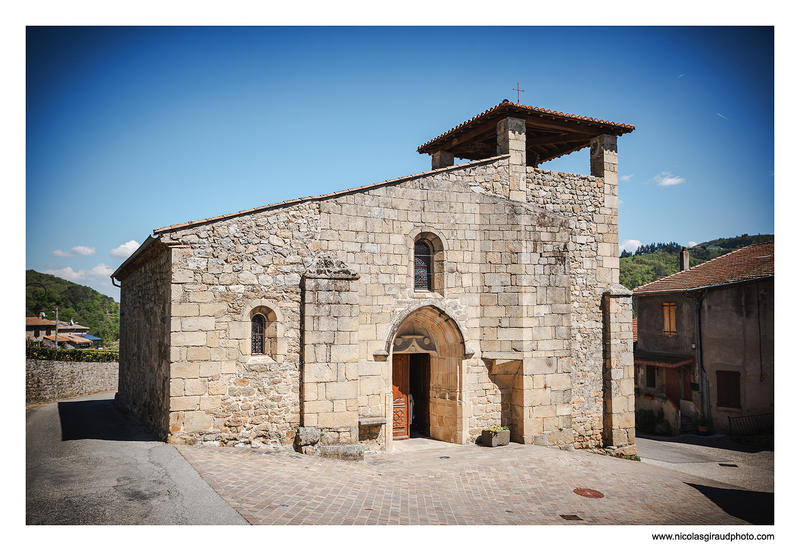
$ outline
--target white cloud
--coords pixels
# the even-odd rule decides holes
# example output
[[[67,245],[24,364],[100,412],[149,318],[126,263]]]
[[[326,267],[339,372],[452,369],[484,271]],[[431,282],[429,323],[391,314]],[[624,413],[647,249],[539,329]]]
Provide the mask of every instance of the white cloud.
[[[46,270],[44,273],[50,274],[72,282],[93,287],[99,286],[102,287],[110,286],[110,277],[114,270],[106,264],[101,263],[90,269],[76,271],[71,267],[66,267]]]
[[[694,247],[698,244],[697,243],[693,241],[689,241],[688,243],[688,247]]]
[[[730,121],[730,119],[719,113],[717,113],[718,116],[726,120]]]
[[[96,248],[94,247],[80,246],[76,246],[71,249],[72,252],[78,255],[85,256],[94,256],[96,252]]]
[[[136,240],[131,240],[110,251],[110,255],[115,258],[128,258],[131,254],[137,250],[140,245]]]
[[[655,176],[655,180],[659,186],[669,186],[676,185],[686,182],[685,178],[681,177],[675,176],[668,172],[663,172],[659,175]]]
[[[642,245],[641,241],[633,239],[629,239],[620,244],[620,249],[633,253]]]
[[[66,252],[58,249],[51,252],[51,256],[63,258],[72,258],[77,255],[84,256],[94,256],[96,252],[96,247],[78,246],[70,248],[70,252]]]
[[[622,181],[627,181],[631,179],[634,175],[635,174],[632,174],[628,175],[623,175],[619,177]]]

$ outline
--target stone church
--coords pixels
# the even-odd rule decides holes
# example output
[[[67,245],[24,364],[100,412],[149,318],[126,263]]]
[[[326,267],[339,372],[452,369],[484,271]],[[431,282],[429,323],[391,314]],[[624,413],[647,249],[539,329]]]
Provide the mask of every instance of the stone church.
[[[309,454],[357,459],[367,452],[392,450],[393,441],[421,435],[448,442],[470,444],[489,425],[508,425],[514,442],[564,448],[612,448],[623,454],[635,454],[631,293],[619,285],[617,138],[635,127],[504,101],[417,148],[432,157],[431,171],[323,195],[293,200],[158,229],[112,275],[121,288],[121,329],[118,403],[136,414],[156,435],[173,443],[260,447],[291,447]],[[591,176],[538,169],[539,163],[586,148],[590,151]]]

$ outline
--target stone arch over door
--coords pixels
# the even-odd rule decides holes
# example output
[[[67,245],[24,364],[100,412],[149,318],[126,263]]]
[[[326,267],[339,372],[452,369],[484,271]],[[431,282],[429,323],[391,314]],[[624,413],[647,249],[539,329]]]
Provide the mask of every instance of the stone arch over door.
[[[430,305],[425,305],[402,313],[390,331],[387,347],[389,359],[393,360],[394,354],[430,354],[430,386],[428,398],[430,419],[430,436],[439,440],[456,443],[466,443],[469,437],[465,395],[466,383],[465,379],[464,360],[473,354],[466,347],[465,334],[457,321],[438,307]]]

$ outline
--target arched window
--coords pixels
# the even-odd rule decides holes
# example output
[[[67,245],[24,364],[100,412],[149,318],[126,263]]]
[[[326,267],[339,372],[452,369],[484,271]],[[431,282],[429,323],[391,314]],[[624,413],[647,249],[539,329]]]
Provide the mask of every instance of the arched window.
[[[265,345],[266,320],[265,316],[259,313],[254,315],[251,320],[251,353],[255,355],[261,355],[266,354]]]
[[[274,311],[264,306],[260,306],[251,314],[251,354],[269,356],[274,359],[277,359],[278,333],[278,326],[277,317]]]
[[[430,246],[426,241],[420,240],[415,243],[414,250],[414,288],[417,290],[433,291],[434,271],[433,253]]]

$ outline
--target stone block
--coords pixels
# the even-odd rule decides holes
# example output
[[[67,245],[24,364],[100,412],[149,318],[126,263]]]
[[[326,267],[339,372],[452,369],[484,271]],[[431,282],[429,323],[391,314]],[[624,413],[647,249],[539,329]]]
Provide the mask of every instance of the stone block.
[[[207,396],[200,398],[199,408],[203,411],[210,412],[220,408],[221,406],[221,396]]]
[[[211,359],[211,350],[206,346],[189,346],[186,351],[186,359],[190,361],[206,361]]]
[[[184,378],[188,379],[197,378],[199,375],[199,365],[195,363],[185,362],[176,362],[171,364],[170,369],[170,378]]]
[[[346,381],[344,382],[331,382],[326,384],[326,398],[329,400],[341,400],[356,399],[358,396],[358,390],[359,386],[357,381]]]
[[[323,413],[317,414],[317,426],[321,428],[339,428],[357,426],[358,420],[358,413],[355,411],[347,411],[343,412]]]
[[[225,395],[227,392],[227,382],[223,380],[208,381],[208,395]]]
[[[181,411],[193,411],[197,409],[199,405],[199,396],[185,396],[183,397],[176,397],[170,398],[170,412]]]
[[[180,331],[182,332],[172,333],[170,337],[172,346],[205,346],[207,341],[205,332],[197,331],[188,332]]]
[[[203,362],[199,364],[199,377],[213,377],[221,374],[221,362],[212,362]]]
[[[205,395],[207,391],[207,381],[204,379],[185,379],[184,390],[184,394],[187,396],[196,396]]]
[[[191,411],[184,414],[184,430],[187,432],[192,432],[210,430],[212,427],[213,421],[213,417],[202,411]]]
[[[200,312],[199,305],[195,304],[187,303],[173,303],[171,306],[171,315],[175,317],[191,317],[198,316]]]

